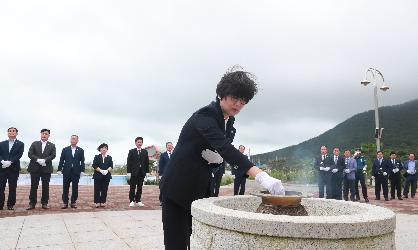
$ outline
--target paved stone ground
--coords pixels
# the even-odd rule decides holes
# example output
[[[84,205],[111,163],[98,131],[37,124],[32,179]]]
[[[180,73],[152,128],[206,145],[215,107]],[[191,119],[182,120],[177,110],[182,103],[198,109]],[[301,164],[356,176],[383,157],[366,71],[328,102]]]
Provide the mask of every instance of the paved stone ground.
[[[38,207],[32,211],[26,211],[28,200],[29,186],[18,186],[16,211],[0,211],[0,249],[112,249],[163,249],[163,240],[161,214],[158,199],[159,189],[155,186],[144,186],[143,199],[146,207],[133,209],[128,207],[128,186],[111,186],[109,192],[109,199],[107,208],[94,208],[92,204],[93,196],[93,186],[80,186],[78,209],[60,210],[62,186],[51,186],[51,195],[50,203],[51,209],[44,210]],[[415,239],[418,234],[418,198],[401,201],[395,200],[384,202],[371,199],[371,203],[389,208],[397,212],[396,245],[398,249],[418,249],[418,243]],[[317,186],[287,185],[286,189],[307,191],[316,194]],[[232,195],[232,186],[221,187],[221,195]],[[260,188],[253,182],[249,181],[247,187],[249,193]],[[369,198],[374,198],[374,191],[369,189]]]

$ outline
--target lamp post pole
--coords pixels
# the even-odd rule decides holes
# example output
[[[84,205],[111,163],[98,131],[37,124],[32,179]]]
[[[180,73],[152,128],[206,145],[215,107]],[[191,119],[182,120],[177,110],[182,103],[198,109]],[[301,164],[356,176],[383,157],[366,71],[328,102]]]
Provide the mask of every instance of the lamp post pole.
[[[377,151],[381,151],[381,140],[382,132],[383,128],[380,128],[379,118],[379,114],[378,93],[378,83],[377,78],[379,75],[382,81],[382,86],[381,84],[380,88],[382,91],[386,91],[390,88],[385,84],[385,81],[382,73],[378,70],[374,68],[370,68],[366,70],[364,78],[364,80],[360,83],[365,86],[372,82],[374,87],[374,98],[375,120],[375,131],[376,147]],[[369,75],[371,75],[371,81],[367,80]]]

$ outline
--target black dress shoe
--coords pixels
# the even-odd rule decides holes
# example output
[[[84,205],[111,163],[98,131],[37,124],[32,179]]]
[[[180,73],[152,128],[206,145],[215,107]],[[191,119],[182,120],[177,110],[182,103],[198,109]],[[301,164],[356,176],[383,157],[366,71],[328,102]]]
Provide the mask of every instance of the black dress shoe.
[[[35,209],[35,205],[31,204],[29,204],[29,207],[25,210],[31,210]]]
[[[7,209],[10,210],[14,210],[14,207],[12,206],[8,206]]]
[[[403,200],[402,197],[398,197],[398,200]]]
[[[0,210],[3,210],[3,206],[2,207],[1,205]]]
[[[62,209],[67,209],[68,208],[68,204],[64,204],[61,208]]]
[[[71,208],[77,208],[77,207],[76,203],[71,203]]]
[[[385,198],[385,201],[389,201],[389,199],[387,198]]]
[[[365,202],[368,203],[369,201],[370,200],[366,197],[365,199],[364,197]]]
[[[392,197],[389,199],[392,200],[396,198]]]
[[[408,196],[406,195],[402,196],[406,199],[408,199]]]
[[[42,209],[49,209],[48,205],[47,204],[43,204],[42,207]]]
[[[380,198],[375,198],[375,200],[380,200]]]

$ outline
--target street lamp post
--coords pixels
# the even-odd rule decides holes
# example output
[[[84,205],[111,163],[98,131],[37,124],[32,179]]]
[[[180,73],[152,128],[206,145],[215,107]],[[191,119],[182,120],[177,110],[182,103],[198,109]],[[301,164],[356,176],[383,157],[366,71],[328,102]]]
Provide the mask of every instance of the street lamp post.
[[[378,83],[377,78],[380,77],[382,81],[381,82],[380,90],[385,91],[387,91],[389,88],[386,84],[382,73],[378,70],[374,68],[368,68],[365,73],[364,78],[361,82],[362,85],[366,86],[371,83],[373,83],[374,89],[374,97],[375,119],[375,128],[376,126],[375,133],[376,145],[377,151],[380,151],[381,147],[380,143],[381,143],[380,139],[381,140],[383,128],[380,128],[379,122],[378,99]],[[368,80],[368,76],[371,76],[371,80]]]

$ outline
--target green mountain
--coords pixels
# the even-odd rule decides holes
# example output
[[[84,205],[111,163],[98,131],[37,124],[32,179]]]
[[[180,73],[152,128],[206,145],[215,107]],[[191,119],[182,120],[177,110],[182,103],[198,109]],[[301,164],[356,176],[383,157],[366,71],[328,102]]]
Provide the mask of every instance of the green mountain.
[[[327,145],[330,152],[332,147],[340,147],[340,149],[352,149],[360,147],[363,144],[375,143],[374,134],[375,127],[374,124],[374,109],[355,115],[331,129],[320,135],[296,145],[265,153],[252,156],[252,161],[256,163],[258,162],[265,163],[269,161],[282,158],[291,159],[310,159],[319,154],[321,145]],[[380,126],[384,128],[382,136],[382,150],[392,150],[405,153],[410,152],[418,153],[418,99],[398,105],[379,107]]]

